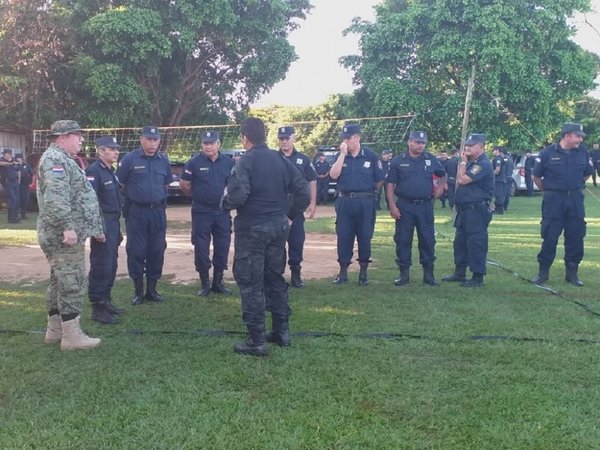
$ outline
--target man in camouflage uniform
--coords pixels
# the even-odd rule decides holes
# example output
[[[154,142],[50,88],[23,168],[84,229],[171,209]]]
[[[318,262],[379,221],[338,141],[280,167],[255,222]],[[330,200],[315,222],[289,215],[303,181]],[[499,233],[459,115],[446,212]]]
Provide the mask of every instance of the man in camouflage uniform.
[[[69,120],[53,122],[49,136],[50,145],[39,161],[37,192],[39,211],[37,225],[38,241],[50,265],[51,272],[46,299],[48,311],[48,324],[45,339],[46,344],[60,342],[61,350],[85,349],[95,347],[100,344],[100,339],[88,337],[82,330],[79,323],[86,286],[84,247],[86,239],[92,235],[99,242],[105,242],[103,227],[96,195],[85,174],[72,158],[80,151],[83,141],[82,130],[76,121]]]

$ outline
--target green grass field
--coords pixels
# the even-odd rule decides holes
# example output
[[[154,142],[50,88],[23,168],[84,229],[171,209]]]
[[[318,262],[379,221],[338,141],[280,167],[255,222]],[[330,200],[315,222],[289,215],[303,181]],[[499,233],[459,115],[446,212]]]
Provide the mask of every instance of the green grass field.
[[[374,241],[374,262],[368,288],[357,287],[357,266],[352,264],[350,284],[335,288],[329,279],[308,282],[305,289],[291,291],[293,346],[287,350],[272,346],[270,357],[262,359],[233,354],[232,345],[244,335],[238,296],[196,298],[196,286],[168,285],[167,279],[158,286],[170,299],[165,304],[129,306],[119,325],[107,327],[90,322],[87,303],[82,324],[89,333],[104,340],[95,350],[66,353],[41,342],[45,325],[44,286],[40,284],[27,288],[0,282],[0,449],[32,448],[91,449],[99,448],[197,449],[600,449],[600,201],[590,194],[586,198],[588,228],[585,259],[579,273],[586,287],[571,287],[564,282],[563,249],[559,249],[549,284],[557,294],[540,289],[525,281],[536,273],[541,198],[513,198],[509,213],[495,218],[490,226],[490,263],[485,288],[468,290],[452,284],[436,288],[422,285],[419,264],[413,266],[410,285],[399,289],[391,284],[398,271],[394,265],[393,220],[384,214],[379,216]],[[436,204],[436,224],[438,234],[436,276],[452,272],[452,224],[449,212]],[[113,294],[117,304],[126,305],[131,292],[130,282],[119,281]],[[333,232],[332,218],[307,222],[309,231]],[[413,261],[419,261],[415,243]]]

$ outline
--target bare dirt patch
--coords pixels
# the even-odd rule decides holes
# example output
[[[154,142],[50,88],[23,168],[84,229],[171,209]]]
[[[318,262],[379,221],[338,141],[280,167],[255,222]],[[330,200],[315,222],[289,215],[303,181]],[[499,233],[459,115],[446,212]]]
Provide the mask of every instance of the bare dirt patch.
[[[36,245],[19,247],[8,247],[0,248],[0,265],[3,269],[1,277],[3,281],[22,283],[42,281],[49,279],[49,267],[41,249]],[[335,276],[338,270],[335,235],[312,233],[307,233],[304,251],[304,261],[302,265],[302,274],[305,279],[329,278]],[[183,228],[168,233],[163,276],[177,283],[191,283],[197,281],[198,275],[194,267],[193,247],[190,240],[190,231]],[[168,221],[191,223],[190,206],[178,206],[167,209]],[[127,268],[125,246],[125,240],[119,250],[119,265],[117,278],[127,278]],[[317,208],[316,217],[331,217],[335,215],[333,207],[321,206]],[[226,279],[232,280],[233,239],[229,257],[229,270],[225,274]],[[85,251],[89,253],[89,245]]]

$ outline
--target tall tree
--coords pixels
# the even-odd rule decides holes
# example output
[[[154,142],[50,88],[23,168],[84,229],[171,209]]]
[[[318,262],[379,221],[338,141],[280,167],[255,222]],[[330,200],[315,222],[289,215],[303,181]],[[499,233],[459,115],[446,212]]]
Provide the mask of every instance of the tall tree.
[[[566,21],[575,11],[589,11],[590,0],[384,0],[377,8],[375,22],[355,20],[347,31],[360,34],[361,54],[344,57],[343,64],[355,71],[355,82],[363,87],[372,100],[374,114],[418,113],[416,124],[430,130],[437,140],[451,142],[459,141],[467,82],[474,63],[478,69],[471,112],[471,130],[486,132],[496,141],[509,143],[512,148],[527,148],[536,142],[546,140],[559,123],[574,114],[574,101],[594,87],[594,79],[598,70],[598,59],[571,41],[575,29]]]

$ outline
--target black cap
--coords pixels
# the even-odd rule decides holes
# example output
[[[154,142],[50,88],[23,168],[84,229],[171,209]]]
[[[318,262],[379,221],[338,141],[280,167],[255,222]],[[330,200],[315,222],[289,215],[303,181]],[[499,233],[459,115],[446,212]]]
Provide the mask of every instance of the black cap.
[[[427,143],[427,136],[426,132],[422,131],[411,131],[409,135],[409,140],[412,140],[416,142],[422,142]]]
[[[202,134],[202,142],[205,143],[213,143],[219,140],[220,137],[218,132],[216,131],[207,131]]]
[[[473,134],[469,134],[465,142],[465,145],[470,145],[481,144],[485,143],[486,139],[486,135],[485,134],[477,133],[471,133]]]
[[[356,134],[360,134],[361,132],[361,128],[359,124],[345,124],[343,128],[341,133],[340,136],[342,139],[347,139],[351,137]]]
[[[278,128],[278,138],[287,138],[294,134],[295,131],[293,126],[284,126]]]
[[[394,152],[390,149],[384,149],[382,152],[382,154],[391,154]]]
[[[120,148],[120,145],[118,143],[116,138],[111,136],[101,136],[95,140],[95,143],[98,148],[102,147],[106,147],[116,149]]]
[[[12,156],[12,150],[8,148],[4,148],[2,151],[2,154],[10,153]]]
[[[141,135],[142,137],[154,139],[160,139],[160,136],[161,137],[159,128],[154,126],[145,126],[142,128]]]
[[[565,123],[562,127],[561,132],[563,135],[572,133],[583,137],[587,135],[583,132],[583,126],[582,124],[574,123]]]

